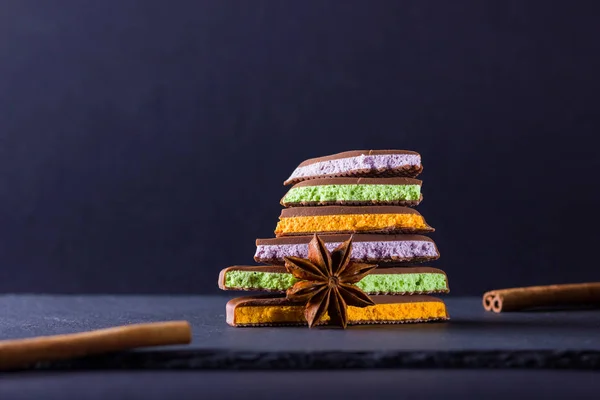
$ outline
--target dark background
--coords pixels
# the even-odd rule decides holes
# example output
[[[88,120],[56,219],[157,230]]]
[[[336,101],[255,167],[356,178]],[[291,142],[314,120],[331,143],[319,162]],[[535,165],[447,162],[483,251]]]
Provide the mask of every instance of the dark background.
[[[597,256],[600,245],[597,137],[600,131],[600,3],[593,1],[226,1],[86,0],[60,1],[4,0],[0,2],[0,292],[140,292],[193,293],[216,292],[217,271],[232,264],[252,263],[255,237],[271,237],[279,212],[284,180],[302,159],[354,149],[415,149],[423,155],[424,203],[418,208],[437,230],[433,235],[443,256],[434,266],[447,270],[453,294],[481,294],[484,290],[506,286],[600,280]]]

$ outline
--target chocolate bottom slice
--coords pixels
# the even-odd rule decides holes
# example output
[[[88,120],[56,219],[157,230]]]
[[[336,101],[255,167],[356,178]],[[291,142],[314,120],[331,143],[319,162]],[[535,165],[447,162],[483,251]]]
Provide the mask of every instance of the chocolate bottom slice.
[[[402,234],[398,235],[363,234],[353,234],[351,261],[362,262],[388,266],[401,263],[417,263],[433,261],[439,258],[440,254],[433,240],[426,236]],[[308,258],[308,244],[314,236],[304,235],[302,236],[291,236],[256,240],[256,250],[254,258],[256,262],[275,265],[284,265],[284,257],[292,257]],[[327,235],[320,235],[327,248],[331,251],[350,238],[350,234]]]
[[[295,207],[282,210],[275,232],[277,237],[283,236],[302,235],[317,233],[383,233],[387,234],[402,233],[425,233],[435,231],[426,222],[422,215],[414,209],[400,206],[324,206],[322,207]]]
[[[439,299],[433,297],[416,295],[417,296],[372,296],[371,299],[377,304],[363,308],[348,306],[348,325],[379,324],[389,324],[412,323],[445,320],[449,319],[445,304]],[[304,317],[305,304],[289,302],[285,297],[277,297],[272,295],[235,298],[229,301],[226,307],[226,320],[229,325],[241,327],[250,326],[306,325],[307,323]],[[327,313],[319,324],[327,324],[329,319]]]
[[[377,268],[355,285],[369,294],[410,295],[436,293],[445,293],[449,291],[446,273],[438,269],[427,267],[412,267],[400,268]],[[222,270],[219,276],[219,287],[223,290],[266,291],[283,293],[298,281],[288,272],[284,266],[233,266]]]

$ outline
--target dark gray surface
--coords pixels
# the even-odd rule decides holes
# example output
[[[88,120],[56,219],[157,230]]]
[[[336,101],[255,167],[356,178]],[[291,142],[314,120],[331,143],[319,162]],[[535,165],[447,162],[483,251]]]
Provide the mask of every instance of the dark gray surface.
[[[184,371],[174,372],[111,372],[15,374],[3,377],[0,383],[0,398],[4,400],[39,399],[51,400],[60,399],[94,400],[115,399],[263,399],[293,400],[336,399],[465,399],[490,400],[511,398],[552,399],[597,399],[600,392],[600,374],[592,372],[554,371],[436,371],[381,370],[377,371],[231,372]]]
[[[561,350],[600,350],[600,310],[589,310],[493,314],[484,311],[478,298],[444,298],[452,320],[444,323],[415,324],[353,327],[345,331],[334,329],[311,329],[300,327],[270,328],[232,328],[225,323],[225,305],[230,297],[218,296],[183,296],[179,297],[153,296],[1,296],[0,301],[0,338],[16,338],[47,334],[68,333],[129,323],[181,319],[190,321],[193,327],[193,349],[216,349],[266,351],[300,351],[425,350],[527,350],[538,349]]]
[[[184,319],[190,321],[193,327],[193,342],[191,346],[178,346],[163,350],[125,353],[80,361],[37,366],[47,368],[343,368],[407,367],[528,367],[551,368],[600,368],[600,310],[541,311],[524,313],[491,314],[483,311],[479,298],[446,298],[452,321],[441,323],[354,327],[345,331],[335,329],[281,328],[233,328],[225,324],[225,304],[228,298],[220,296],[171,297],[165,296],[7,296],[0,297],[0,337],[5,339],[74,332],[138,322]]]

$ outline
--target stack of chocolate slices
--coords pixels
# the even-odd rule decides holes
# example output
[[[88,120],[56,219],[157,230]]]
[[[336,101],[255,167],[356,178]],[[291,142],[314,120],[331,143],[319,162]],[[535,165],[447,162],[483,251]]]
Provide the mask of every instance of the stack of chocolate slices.
[[[275,230],[276,238],[257,239],[254,260],[266,266],[232,266],[220,272],[219,287],[224,290],[265,291],[272,294],[232,299],[227,305],[227,322],[234,326],[306,325],[309,305],[324,318],[314,324],[323,324],[340,318],[330,315],[340,309],[347,324],[369,324],[419,322],[449,319],[443,301],[427,295],[433,293],[448,293],[447,275],[439,269],[413,265],[439,259],[439,252],[433,240],[423,235],[434,231],[415,208],[423,199],[420,180],[415,179],[422,171],[421,157],[417,152],[400,150],[368,150],[347,152],[306,160],[300,164],[284,184],[292,186],[280,202],[284,207]],[[324,286],[296,287],[297,282],[317,275]],[[323,296],[318,291],[327,286],[339,299],[330,298],[330,292]],[[286,260],[304,269],[296,274]],[[309,263],[324,259],[322,266]],[[343,259],[348,250],[348,260]],[[352,269],[346,265],[357,264]],[[343,277],[342,269],[348,270]]]

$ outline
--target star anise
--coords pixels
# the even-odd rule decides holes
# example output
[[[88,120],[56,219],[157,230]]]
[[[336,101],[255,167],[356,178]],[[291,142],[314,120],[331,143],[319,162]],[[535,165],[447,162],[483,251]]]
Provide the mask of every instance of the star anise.
[[[375,304],[367,294],[354,285],[368,274],[377,265],[351,262],[352,238],[341,244],[330,253],[322,240],[315,234],[309,244],[308,259],[296,257],[285,257],[286,270],[299,280],[293,287],[287,290],[287,298],[295,302],[306,302],[305,317],[311,328],[319,322],[327,311],[331,324],[346,328],[348,321],[347,306],[364,307]]]

